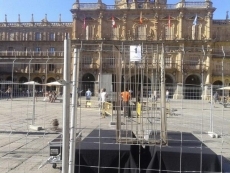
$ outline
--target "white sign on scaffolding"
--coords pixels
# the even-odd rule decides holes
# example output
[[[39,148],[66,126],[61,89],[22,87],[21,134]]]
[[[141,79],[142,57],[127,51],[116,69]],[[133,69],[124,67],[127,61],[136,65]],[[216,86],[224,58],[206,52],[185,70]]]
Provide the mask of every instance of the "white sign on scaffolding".
[[[130,61],[141,61],[141,45],[136,46],[138,45],[131,45],[130,48]]]

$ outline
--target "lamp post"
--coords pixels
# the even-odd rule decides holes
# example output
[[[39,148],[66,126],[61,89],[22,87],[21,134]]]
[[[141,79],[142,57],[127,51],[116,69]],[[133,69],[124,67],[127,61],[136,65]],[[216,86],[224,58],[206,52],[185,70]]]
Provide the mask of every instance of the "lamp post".
[[[164,141],[164,144],[167,144],[167,127],[166,110],[166,100],[165,95],[166,97],[165,88],[165,54],[164,45],[162,42],[162,50],[161,54],[162,52],[161,59],[161,138],[163,143]]]
[[[222,59],[222,87],[224,87],[225,86],[224,81],[224,65],[225,53],[222,45],[223,58]],[[226,90],[223,89],[222,93],[222,97],[223,101],[221,102],[223,102],[223,106],[225,106],[224,99],[225,92],[224,91]]]

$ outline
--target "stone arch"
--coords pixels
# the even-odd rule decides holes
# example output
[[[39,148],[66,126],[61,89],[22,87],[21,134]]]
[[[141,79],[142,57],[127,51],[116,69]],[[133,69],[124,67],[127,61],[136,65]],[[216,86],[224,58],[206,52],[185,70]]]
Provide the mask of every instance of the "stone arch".
[[[191,75],[190,75],[186,78],[185,82],[185,86],[184,93],[185,99],[201,99],[201,92],[202,94],[201,87],[201,80],[199,76],[194,74]]]
[[[223,82],[219,80],[218,80],[214,82],[213,81],[213,85],[215,85],[222,86],[223,84]]]
[[[49,91],[56,91],[56,86],[46,86],[46,90]],[[56,81],[54,77],[50,77],[47,79],[47,83],[53,82]],[[41,81],[41,83],[42,83],[42,82]]]
[[[95,95],[94,91],[95,87],[95,79],[94,75],[90,73],[87,73],[82,76],[82,81],[81,85],[78,85],[82,87],[78,89],[81,91],[82,91],[82,95],[85,95],[85,93],[89,88],[91,91],[93,96],[94,95]]]
[[[24,83],[29,81],[28,80],[27,78],[23,76],[24,77],[20,77],[19,79],[19,83],[20,83]],[[23,84],[22,85],[20,84],[19,87],[20,90],[22,91],[26,91],[27,87],[27,85],[23,85]]]
[[[8,76],[6,79],[6,81],[12,81],[12,76]]]
[[[213,93],[214,95],[215,91],[218,91],[219,94],[220,92],[221,91],[216,89],[223,87],[221,86],[223,86],[223,82],[220,80],[215,80],[217,81],[213,82]]]
[[[36,77],[32,80],[38,83],[42,84],[42,79],[40,77]],[[41,91],[42,90],[42,86],[40,85],[35,85],[35,89],[38,91]]]

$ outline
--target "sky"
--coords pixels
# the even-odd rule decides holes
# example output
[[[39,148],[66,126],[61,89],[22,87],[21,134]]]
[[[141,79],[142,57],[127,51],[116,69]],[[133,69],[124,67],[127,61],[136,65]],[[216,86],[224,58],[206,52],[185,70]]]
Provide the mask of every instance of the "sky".
[[[20,14],[21,23],[22,22],[30,22],[32,14],[33,14],[34,20],[35,22],[39,22],[43,19],[45,18],[45,14],[47,14],[47,20],[53,22],[57,22],[59,19],[59,14],[61,14],[62,21],[65,22],[72,22],[72,16],[70,10],[75,0],[0,0],[0,22],[4,22],[5,20],[5,13],[7,16],[7,21],[10,22],[17,22],[18,20],[18,14]],[[216,19],[222,19],[222,20],[226,18],[226,11],[228,11],[230,11],[230,0],[212,0],[213,4],[213,6],[217,8],[214,14],[213,18]],[[81,4],[82,3],[95,3],[98,1],[96,0],[79,0]],[[113,5],[114,1],[110,0],[102,0],[102,2],[108,5]],[[167,4],[175,4],[181,1],[179,0],[167,0]],[[198,1],[203,2],[206,0],[188,0],[191,1]],[[230,16],[230,12],[229,12],[229,16]]]

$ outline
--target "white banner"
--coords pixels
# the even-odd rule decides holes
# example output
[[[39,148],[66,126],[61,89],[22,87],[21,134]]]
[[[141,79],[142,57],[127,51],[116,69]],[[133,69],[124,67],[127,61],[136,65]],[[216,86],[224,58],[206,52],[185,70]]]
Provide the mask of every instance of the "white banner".
[[[135,46],[131,45],[133,46],[130,46],[130,61],[141,61],[141,45]]]

